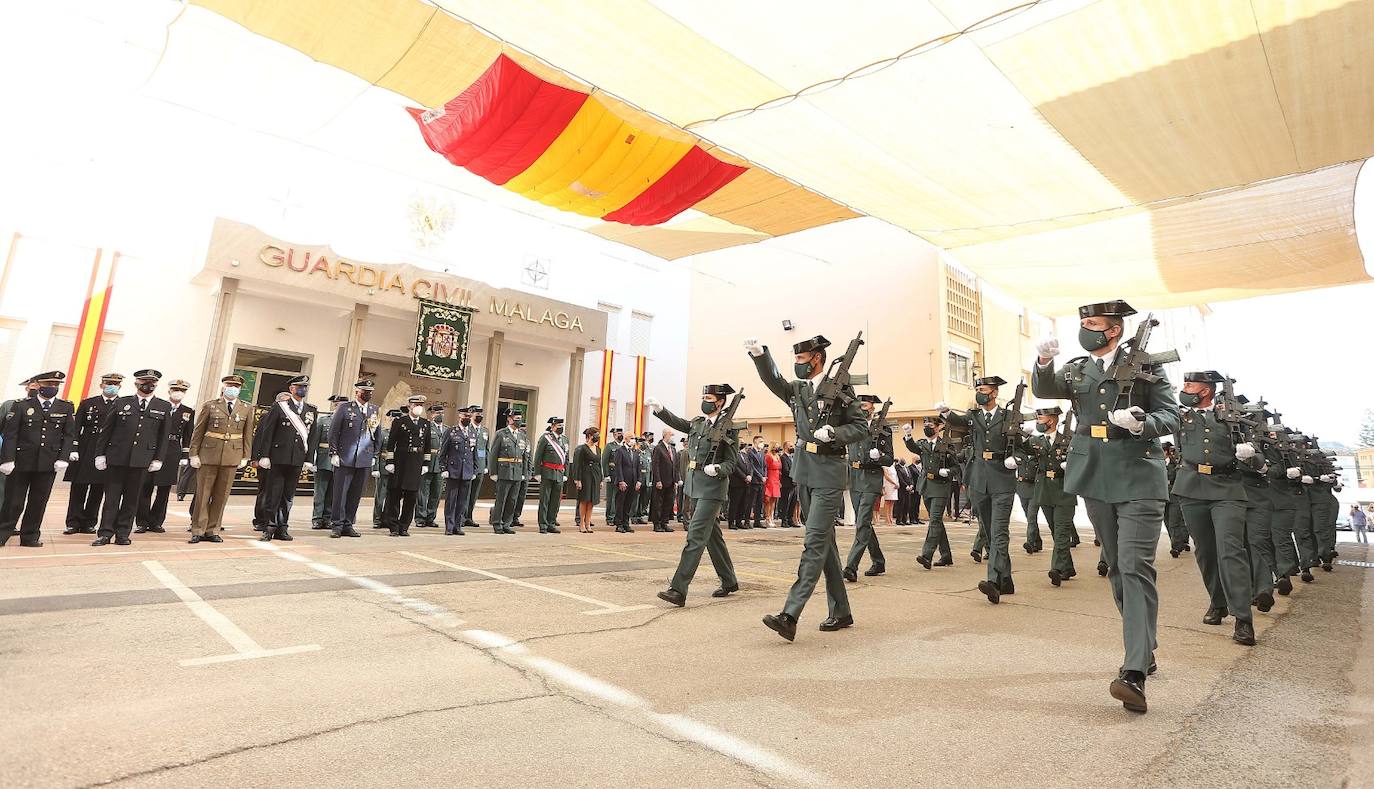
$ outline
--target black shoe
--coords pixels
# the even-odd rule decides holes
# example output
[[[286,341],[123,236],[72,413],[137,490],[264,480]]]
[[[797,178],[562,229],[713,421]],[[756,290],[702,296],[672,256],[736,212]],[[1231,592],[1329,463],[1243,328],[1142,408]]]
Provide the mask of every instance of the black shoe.
[[[1301,574],[1301,580],[1307,583],[1310,583],[1315,579],[1309,569],[1304,569]]]
[[[471,520],[465,520],[463,524],[463,528],[475,528],[479,526],[475,521]]]
[[[1094,537],[1093,544],[1096,547],[1100,547],[1101,544],[1099,539],[1095,538]]]
[[[796,620],[788,614],[784,613],[780,613],[777,615],[765,615],[762,620],[765,625],[785,639],[790,642],[794,641],[796,632]]]
[[[342,532],[338,529],[332,529],[330,535],[329,533],[329,538],[334,539],[342,537]]]
[[[982,556],[980,552],[976,551],[971,551],[970,555],[973,560],[978,563],[982,563]]]
[[[112,540],[108,537],[100,537],[91,543],[91,546],[95,547],[99,547],[109,545]]]
[[[44,546],[44,542],[40,541],[32,542],[27,542],[21,541],[18,547],[25,548],[38,548]]]
[[[1067,572],[1063,573],[1063,579],[1067,580],[1071,579],[1077,575],[1077,573],[1075,569],[1070,568]]]
[[[997,585],[985,580],[979,582],[977,586],[978,590],[985,595],[990,603],[997,604],[1000,602],[1000,590]]]
[[[1112,697],[1122,702],[1123,708],[1129,711],[1140,713],[1145,713],[1147,709],[1146,697],[1143,689],[1145,683],[1143,675],[1136,671],[1125,671],[1111,683],[1109,691]]]
[[[1063,578],[1059,570],[1055,569],[1051,569],[1048,573],[1048,576],[1053,586],[1057,587],[1061,586]]]
[[[70,535],[79,533],[81,530],[79,527],[69,526],[61,533],[64,535]]]
[[[675,589],[670,588],[657,593],[657,597],[675,606],[680,607],[685,606],[685,597],[682,593]]]
[[[870,577],[884,574],[885,570],[885,565],[874,565],[864,572],[864,575]]]
[[[543,534],[547,534],[548,532],[546,528],[541,527],[538,531],[538,533]]]
[[[356,530],[351,527],[341,533],[345,537],[356,538],[360,538],[361,536]]]
[[[917,563],[923,567],[928,570],[932,569],[931,559],[923,555],[916,557]]]
[[[294,537],[289,534],[285,529],[283,529],[278,531],[275,539],[283,541],[293,541]]]
[[[128,538],[117,538],[114,540],[114,544],[123,546],[132,544],[132,541]]]
[[[1228,614],[1228,610],[1224,607],[1218,608],[1209,608],[1202,620],[1202,623],[1208,625],[1220,625]]]
[[[737,528],[738,527],[733,524],[729,524],[727,528],[730,530],[736,530]]]
[[[1286,575],[1278,579],[1276,586],[1280,595],[1286,596],[1290,594],[1293,587],[1291,581]]]
[[[1109,569],[1108,565],[1104,562],[1099,562],[1097,565],[1097,572],[1099,576],[1104,577],[1108,574]]]
[[[1169,553],[1172,558],[1178,558],[1180,554],[1179,550],[1170,549]]]
[[[196,544],[202,541],[202,537],[198,535],[192,535],[187,542],[190,544]]]
[[[1237,620],[1232,640],[1241,645],[1250,646],[1256,645],[1256,640],[1253,625],[1251,622]]]
[[[853,625],[853,619],[851,615],[847,615],[842,617],[830,617],[821,622],[818,629],[823,632],[833,632]]]
[[[1013,579],[1009,576],[1001,580],[1000,591],[1002,595],[1014,595],[1015,591]]]
[[[1035,552],[1032,545],[1028,543],[1023,543],[1023,548],[1029,556]]]
[[[97,529],[93,526],[86,527],[82,527],[79,529],[79,533],[90,534],[97,534]]]
[[[258,539],[259,541],[268,542],[272,541],[273,537],[272,532],[269,528],[269,530],[264,530],[262,534]]]
[[[721,587],[712,592],[711,596],[717,598],[723,598],[734,592],[738,592],[739,588],[738,584],[727,587]]]
[[[632,533],[635,531],[628,525],[624,527],[624,532],[627,533]]]
[[[320,523],[312,523],[311,530],[322,530],[330,528],[328,525]]]
[[[948,557],[950,558],[945,558],[936,563],[935,566],[953,566],[954,562],[952,561],[952,557]]]
[[[140,525],[135,527],[132,533],[136,533],[140,534],[148,531],[147,527]]]
[[[561,533],[560,529],[555,525],[550,525],[547,530],[547,533],[556,534]]]
[[[1273,595],[1269,592],[1265,591],[1256,596],[1254,604],[1259,611],[1267,613],[1271,610],[1275,603]]]
[[[1079,546],[1080,545],[1080,541],[1072,541],[1070,544],[1070,549],[1075,548]]]
[[[1332,572],[1333,568],[1332,564],[1329,561],[1321,565],[1322,569],[1327,572]]]
[[[147,531],[153,533],[165,533],[165,528],[159,525],[147,527]]]
[[[845,567],[842,571],[842,576],[846,582],[857,582],[857,573],[855,569]]]
[[[503,532],[504,534],[509,535],[515,535],[516,533],[512,527],[506,527]]]
[[[215,543],[223,543],[224,541],[220,535],[216,534],[214,535],[209,535],[204,537],[203,540],[204,541]]]

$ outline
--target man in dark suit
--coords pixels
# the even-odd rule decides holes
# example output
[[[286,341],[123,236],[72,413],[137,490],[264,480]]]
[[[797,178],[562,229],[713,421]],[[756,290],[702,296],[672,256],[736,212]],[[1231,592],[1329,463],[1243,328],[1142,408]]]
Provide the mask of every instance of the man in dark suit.
[[[128,545],[134,517],[146,477],[162,468],[161,456],[170,428],[172,403],[152,395],[162,374],[155,369],[143,369],[134,374],[137,394],[116,399],[104,420],[102,429],[94,447],[96,469],[106,472],[104,503],[98,535],[92,546],[105,546],[113,540],[117,545]]]
[[[0,546],[4,545],[18,530],[21,547],[41,547],[41,522],[56,474],[68,467],[75,445],[74,404],[56,397],[60,383],[66,378],[61,371],[51,371],[30,379],[38,384],[37,389],[26,399],[13,403],[0,431],[0,473],[7,477],[5,503],[0,509]]]
[[[659,441],[654,447],[651,460],[653,485],[650,509],[650,518],[653,524],[653,530],[657,532],[668,532],[675,531],[667,524],[673,514],[673,506],[679,484],[677,451],[672,444],[673,434],[671,430],[664,430]]]
[[[629,533],[634,532],[630,524],[636,492],[641,485],[639,473],[639,460],[637,451],[627,443],[623,443],[614,450],[613,461],[614,465],[611,471],[613,487],[616,493],[615,531]]]
[[[424,417],[426,396],[416,395],[408,398],[409,412],[392,421],[386,444],[388,457],[386,470],[390,476],[390,485],[383,520],[389,529],[391,536],[409,536],[409,528],[413,519],[421,479],[427,471],[427,458],[431,450],[432,423]]]
[[[908,525],[907,516],[907,511],[909,507],[910,495],[907,489],[910,484],[910,473],[906,466],[905,462],[901,457],[894,460],[893,468],[897,479],[897,489],[898,497],[894,507],[893,516],[896,525]]]
[[[75,416],[75,450],[79,459],[71,463],[64,476],[64,480],[70,483],[68,507],[64,534],[95,533],[100,514],[104,490],[104,474],[95,468],[95,443],[99,436],[105,417],[117,397],[124,375],[117,373],[107,373],[101,377],[101,393],[80,401]]]
[[[781,511],[780,519],[782,527],[793,528],[798,526],[793,517],[793,513],[796,508],[796,486],[792,476],[792,471],[794,463],[794,445],[790,442],[784,442],[784,450],[781,454],[781,467],[780,488],[781,496],[777,506]]]
[[[749,469],[750,461],[745,447],[741,444],[736,452],[737,459],[734,467],[731,472],[728,487],[728,509],[727,513],[728,529],[746,529],[750,528],[746,517],[748,500]]]
[[[749,463],[747,498],[745,521],[752,521],[752,528],[768,528],[763,520],[764,510],[764,488],[767,477],[767,469],[765,457],[767,445],[762,436],[754,435],[752,447],[747,451]]]
[[[264,520],[262,541],[295,539],[288,532],[291,505],[302,468],[314,472],[314,465],[310,461],[313,455],[310,439],[317,413],[316,407],[304,401],[311,381],[306,374],[288,380],[288,398],[278,402],[262,416],[254,443],[259,467],[267,476],[260,484],[265,485],[262,513]]]

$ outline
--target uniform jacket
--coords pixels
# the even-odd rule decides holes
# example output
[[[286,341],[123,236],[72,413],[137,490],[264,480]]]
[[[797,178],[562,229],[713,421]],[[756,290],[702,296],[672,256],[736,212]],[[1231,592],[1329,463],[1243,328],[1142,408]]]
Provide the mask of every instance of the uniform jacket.
[[[179,474],[181,461],[189,456],[189,447],[194,428],[195,410],[183,404],[176,404],[172,409],[167,438],[161,458],[163,464],[162,468],[151,476],[152,485],[163,486],[175,484]]]
[[[530,466],[531,450],[528,439],[524,432],[507,427],[496,432],[492,438],[488,460],[488,473],[496,475],[499,480],[522,481],[528,479],[528,470]]]
[[[391,453],[386,448],[388,444],[390,433],[389,428],[381,428],[379,434],[380,442],[377,450],[374,454],[373,470],[378,473],[378,489],[386,488],[390,474],[386,471],[386,465],[391,462]]]
[[[647,489],[652,484],[652,463],[651,452],[648,448],[640,450],[635,450],[639,467],[639,481],[643,487]]]
[[[173,407],[170,402],[154,396],[148,397],[146,409],[140,409],[140,397],[134,395],[116,398],[103,421],[102,429],[94,448],[96,455],[105,457],[107,466],[146,467],[160,458],[171,424],[171,412]]]
[[[85,399],[78,405],[75,416],[75,449],[79,454],[78,461],[70,464],[64,476],[65,481],[87,484],[102,482],[104,473],[96,470],[94,460],[97,455],[94,449],[102,427],[105,414],[109,411],[114,399],[106,400],[101,394]]]
[[[1054,443],[1063,434],[1058,431],[1029,438],[1029,448],[1037,471],[1033,497],[1036,503],[1047,507],[1077,505],[1077,496],[1064,492],[1065,468],[1069,453],[1055,450]]]
[[[982,408],[971,409],[965,413],[951,412],[946,415],[947,424],[954,426],[967,426],[970,431],[972,454],[964,480],[970,492],[996,494],[1014,492],[1016,488],[1016,476],[1014,471],[1005,467],[1005,433],[1007,420],[1016,418],[1004,407],[1000,406],[990,414]]]
[[[332,465],[330,459],[329,429],[333,416],[332,412],[318,413],[310,435],[311,456],[309,461],[315,465],[317,472],[332,472]]]
[[[687,470],[684,480],[684,492],[689,498],[717,501],[727,501],[729,480],[738,462],[737,453],[732,449],[738,443],[738,430],[729,422],[720,443],[711,442],[709,435],[713,425],[706,416],[699,415],[688,421],[663,408],[656,413],[657,418],[670,427],[688,436],[688,444],[684,453],[687,457]],[[716,477],[705,475],[704,467],[713,462],[720,466]]]
[[[201,404],[194,421],[189,447],[189,456],[198,457],[202,465],[223,466],[237,466],[240,461],[250,459],[252,438],[255,432],[255,412],[252,406],[240,399],[236,399],[231,409],[222,397]]]
[[[677,450],[668,442],[660,440],[655,446],[651,454],[652,467],[652,478],[656,486],[661,484],[664,489],[674,488],[679,480]]]
[[[1175,480],[1173,492],[1178,496],[1206,500],[1247,500],[1235,452],[1235,444],[1229,426],[1219,421],[1213,410],[1185,409],[1182,414],[1177,444],[1182,461]]]
[[[861,406],[856,398],[845,411],[829,414],[828,423],[835,431],[831,442],[816,442],[814,431],[819,428],[819,408],[813,383],[808,380],[785,381],[778,370],[766,345],[764,353],[752,359],[763,383],[791,409],[798,439],[792,474],[796,484],[819,489],[846,489],[849,467],[845,460],[845,448],[862,437],[868,430]]]
[[[568,476],[570,460],[568,439],[564,435],[552,433],[546,430],[540,436],[532,459],[533,467],[533,474],[561,484]]]
[[[616,465],[616,451],[622,446],[622,442],[612,440],[603,447],[601,456],[602,462],[602,471],[603,477],[609,478],[614,482],[614,476],[613,472]]]
[[[282,408],[283,404],[290,408],[295,401],[288,400],[273,404],[263,415],[254,439],[254,451],[257,458],[267,457],[274,466],[298,467],[314,458],[313,448],[309,446],[318,412],[316,407],[302,401],[299,413],[299,418],[306,432],[304,441]]]
[[[684,446],[680,444],[673,447],[675,470],[674,482],[677,484],[684,484],[689,471],[689,464],[690,454]]]
[[[352,400],[337,407],[328,421],[327,441],[332,455],[339,457],[341,466],[351,468],[366,468],[373,465],[385,441],[381,425],[381,416],[378,406],[372,403],[362,403]]]
[[[444,440],[452,427],[436,423],[431,420],[429,448],[426,454],[425,473],[429,475],[438,474],[441,470],[439,466],[438,459],[443,446]]]
[[[780,485],[783,489],[787,489],[795,485],[792,475],[792,471],[794,463],[794,458],[793,454],[786,452],[782,452],[781,457]]]
[[[491,434],[487,426],[475,424],[472,427],[476,437],[477,444],[478,468],[485,471],[489,465],[488,460],[490,448]]]
[[[847,445],[847,455],[850,467],[850,489],[862,493],[881,494],[883,486],[883,468],[894,464],[892,433],[890,426],[882,426],[877,444],[872,441],[870,433],[866,430],[864,435],[860,440]],[[870,457],[870,451],[877,446],[881,456],[876,460]]]
[[[14,462],[16,470],[30,472],[52,472],[54,463],[59,460],[66,462],[75,445],[75,406],[69,401],[53,398],[46,413],[37,395],[13,402],[10,415],[3,421],[3,432],[0,436],[0,463]]]
[[[957,467],[957,459],[936,450],[936,441],[923,438],[915,441],[910,436],[903,438],[906,448],[918,456],[923,470],[922,476],[918,483],[921,494],[927,498],[949,498],[951,481],[955,477],[955,467]],[[950,471],[950,477],[940,477],[939,472],[942,468]]]
[[[1168,500],[1168,489],[1164,454],[1158,438],[1174,432],[1181,424],[1174,390],[1162,368],[1152,370],[1161,377],[1156,383],[1134,382],[1130,404],[1141,408],[1146,414],[1141,434],[1136,435],[1110,424],[1107,416],[1116,406],[1118,385],[1107,377],[1115,362],[1102,372],[1086,357],[1079,357],[1056,369],[1053,362],[1042,367],[1035,363],[1031,382],[1034,396],[1044,399],[1069,399],[1079,420],[1071,444],[1065,479],[1065,492],[1110,503],[1147,499]],[[1090,435],[1094,427],[1106,432],[1106,440]]]
[[[1277,510],[1295,510],[1300,501],[1304,501],[1301,481],[1287,479],[1287,465],[1283,454],[1277,446],[1266,441],[1263,448],[1263,454],[1269,465],[1270,484],[1269,493],[1273,507]]]
[[[447,471],[450,479],[472,480],[478,476],[482,470],[477,463],[477,435],[472,425],[464,426],[460,424],[449,427],[446,433],[440,451],[438,466],[440,471]]]
[[[746,450],[740,449],[734,453],[737,460],[737,465],[732,472],[730,477],[729,486],[731,490],[735,490],[744,488],[748,486],[747,478],[752,476],[751,464]]]
[[[622,444],[615,449],[613,461],[612,480],[618,488],[620,483],[626,483],[626,490],[634,490],[637,483],[641,482],[639,474],[639,453],[628,444]]]
[[[424,417],[417,418],[406,415],[395,418],[392,422],[385,447],[388,456],[386,462],[394,466],[391,476],[390,486],[392,490],[413,491],[419,489],[420,476],[425,472],[432,432],[432,423]]]

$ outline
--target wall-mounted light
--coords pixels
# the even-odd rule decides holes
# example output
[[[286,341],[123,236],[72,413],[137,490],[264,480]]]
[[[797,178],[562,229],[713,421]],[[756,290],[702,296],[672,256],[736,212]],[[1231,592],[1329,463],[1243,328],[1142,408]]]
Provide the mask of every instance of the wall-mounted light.
[[[782,327],[784,331],[790,331],[795,328],[794,323],[790,320],[784,319],[782,322]]]

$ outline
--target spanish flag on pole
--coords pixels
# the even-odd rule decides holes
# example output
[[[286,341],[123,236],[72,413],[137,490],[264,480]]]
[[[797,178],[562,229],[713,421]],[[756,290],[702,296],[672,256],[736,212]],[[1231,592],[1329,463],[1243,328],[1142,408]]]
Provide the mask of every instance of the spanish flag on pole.
[[[99,350],[112,293],[116,267],[120,256],[118,252],[107,252],[97,249],[77,331],[76,339],[67,373],[67,382],[62,397],[71,400],[79,400],[85,397],[95,374],[94,369]]]

